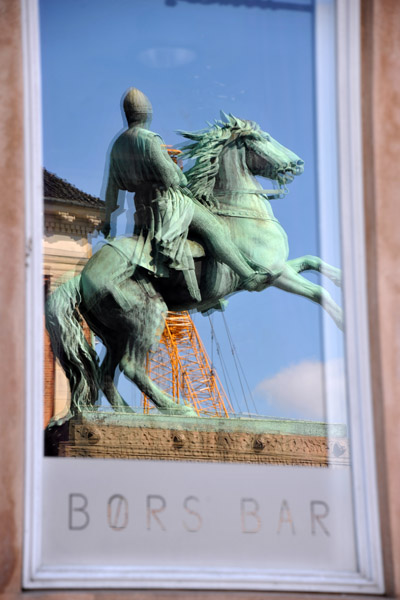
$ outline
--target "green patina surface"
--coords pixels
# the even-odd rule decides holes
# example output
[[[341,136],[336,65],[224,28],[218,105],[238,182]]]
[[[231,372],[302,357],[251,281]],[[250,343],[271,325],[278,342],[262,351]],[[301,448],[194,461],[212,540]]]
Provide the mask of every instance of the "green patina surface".
[[[211,418],[178,416],[129,414],[115,413],[107,413],[84,411],[81,415],[82,421],[94,425],[102,425],[157,429],[171,429],[185,431],[208,431],[240,433],[298,435],[331,438],[342,438],[347,437],[347,427],[343,424],[330,424],[319,422],[300,420],[292,420],[260,418]]]
[[[50,426],[59,425],[95,405],[100,388],[114,410],[123,416],[107,415],[107,419],[131,419],[135,425],[156,422],[158,427],[171,427],[171,420],[150,416],[135,415],[114,384],[116,365],[164,415],[174,417],[174,427],[211,428],[252,431],[274,431],[307,435],[326,435],[328,425],[305,422],[251,419],[215,420],[197,418],[193,407],[177,403],[151,380],[146,371],[146,354],[157,345],[164,326],[164,316],[167,311],[194,310],[204,312],[222,308],[226,297],[238,291],[261,291],[271,286],[302,296],[320,304],[334,320],[338,327],[342,327],[342,311],[325,289],[301,276],[302,271],[315,270],[326,276],[337,286],[341,281],[340,270],[309,254],[289,261],[289,246],[286,233],[274,215],[270,200],[279,198],[295,177],[303,172],[303,161],[294,153],[280,144],[254,122],[229,115],[202,131],[181,133],[192,143],[185,146],[183,157],[194,160],[194,165],[184,174],[169,157],[159,136],[148,129],[152,111],[150,102],[142,92],[132,87],[125,96],[124,107],[129,127],[115,140],[111,152],[106,201],[106,221],[102,233],[109,235],[111,214],[117,208],[119,192],[126,191],[135,192],[135,235],[107,243],[89,260],[81,274],[58,288],[46,303],[46,324],[54,352],[70,380],[71,402],[69,412],[54,416]],[[107,353],[100,367],[96,352],[86,341],[78,316],[77,307],[91,329],[104,343]],[[187,242],[188,233],[204,246],[205,255],[195,262]],[[263,189],[256,176],[277,182],[276,192]]]

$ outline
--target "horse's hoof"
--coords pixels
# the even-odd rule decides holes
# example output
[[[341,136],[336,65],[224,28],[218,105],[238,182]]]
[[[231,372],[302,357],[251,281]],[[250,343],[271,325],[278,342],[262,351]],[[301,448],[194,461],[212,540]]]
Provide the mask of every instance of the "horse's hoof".
[[[333,277],[332,280],[334,284],[338,287],[342,287],[342,279],[340,271],[338,275]]]
[[[62,425],[68,421],[74,416],[71,411],[67,411],[69,412],[64,416],[58,419],[54,418],[55,417],[51,418],[47,426],[47,429],[50,429],[54,427],[58,427]]]
[[[183,413],[181,413],[183,416],[196,417],[198,416],[197,412],[192,408],[188,406],[183,406],[185,407],[181,407],[184,409]]]
[[[113,407],[114,412],[121,414],[136,414],[137,412],[128,405],[122,405],[124,406],[119,406]]]
[[[197,417],[198,416],[196,412],[192,407],[185,405],[176,405],[176,407],[172,407],[162,411],[165,414],[169,414],[167,415],[171,416]]]
[[[342,287],[342,270],[334,267],[330,267],[327,271],[322,270],[321,273],[329,278],[332,282],[332,283],[338,287]]]

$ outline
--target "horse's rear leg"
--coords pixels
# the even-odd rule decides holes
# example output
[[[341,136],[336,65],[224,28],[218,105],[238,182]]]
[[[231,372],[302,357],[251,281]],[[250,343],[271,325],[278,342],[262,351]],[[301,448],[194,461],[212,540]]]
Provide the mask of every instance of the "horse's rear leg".
[[[100,368],[100,385],[103,392],[110,404],[116,412],[133,413],[135,412],[122,397],[115,386],[114,379],[115,370],[121,358],[121,352],[118,352],[116,348],[111,347],[107,347],[107,352]]]
[[[149,397],[159,411],[164,414],[171,415],[192,416],[197,418],[197,414],[194,408],[183,404],[177,404],[174,399],[152,382],[143,366],[138,366],[133,358],[126,356],[121,362],[121,367],[125,375],[135,383],[142,393]]]
[[[306,255],[295,259],[287,261],[287,265],[294,269],[297,274],[307,270],[314,270],[319,272],[331,280],[336,285],[340,287],[341,285],[341,270],[323,261],[318,256]]]
[[[160,296],[154,296],[149,300],[139,286],[135,290],[137,301],[137,308],[125,314],[125,336],[126,342],[124,354],[119,364],[124,374],[135,383],[142,393],[149,397],[160,412],[171,415],[178,415],[197,416],[196,410],[183,404],[177,404],[172,397],[162,390],[151,380],[146,372],[146,355],[160,337],[165,324],[164,317],[167,307]]]
[[[336,304],[328,292],[320,286],[309,281],[297,273],[295,269],[291,265],[289,261],[285,266],[281,275],[274,281],[273,285],[279,289],[305,297],[319,304],[325,309],[335,322],[340,329],[343,329],[343,317],[341,308]]]

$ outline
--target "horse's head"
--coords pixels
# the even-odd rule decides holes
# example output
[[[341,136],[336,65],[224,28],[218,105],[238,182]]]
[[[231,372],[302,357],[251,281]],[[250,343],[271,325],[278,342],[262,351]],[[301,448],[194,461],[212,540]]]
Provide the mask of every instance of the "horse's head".
[[[281,187],[293,181],[294,176],[302,174],[304,167],[304,162],[294,153],[280,144],[267,133],[262,131],[260,127],[253,121],[244,120],[222,113],[223,121],[217,121],[208,129],[196,132],[179,132],[185,137],[195,142],[183,148],[183,158],[196,158],[196,163],[186,174],[188,178],[189,186],[197,199],[208,205],[212,200],[213,189],[220,166],[221,158],[227,152],[235,147],[245,153],[244,159],[248,169],[252,175],[265,177],[278,182]]]
[[[246,163],[252,174],[265,177],[269,179],[277,181],[280,185],[285,185],[292,182],[295,176],[301,174],[304,169],[304,161],[293,152],[279,143],[267,133],[261,130],[257,124],[251,121],[244,121],[230,116],[230,121],[237,121],[239,139],[246,149]]]

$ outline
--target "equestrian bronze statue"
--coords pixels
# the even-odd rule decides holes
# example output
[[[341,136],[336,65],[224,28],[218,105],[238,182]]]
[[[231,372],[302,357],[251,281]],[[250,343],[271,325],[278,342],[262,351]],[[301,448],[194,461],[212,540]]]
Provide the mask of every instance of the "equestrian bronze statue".
[[[113,384],[116,366],[150,399],[162,414],[197,416],[193,408],[175,401],[151,381],[146,371],[146,354],[156,347],[163,331],[166,312],[186,310],[206,312],[223,307],[226,297],[238,291],[262,291],[271,286],[305,297],[321,305],[342,329],[342,311],[324,288],[304,278],[301,271],[317,270],[340,286],[340,270],[311,255],[288,261],[289,249],[287,235],[273,213],[270,200],[286,193],[286,186],[304,171],[304,163],[296,154],[282,146],[254,122],[223,114],[221,119],[198,133],[180,132],[190,143],[183,148],[183,158],[195,159],[193,166],[184,173],[170,158],[160,137],[148,129],[152,112],[150,103],[141,91],[131,88],[123,103],[129,127],[115,141],[111,151],[106,201],[106,219],[102,232],[109,236],[111,215],[117,207],[119,190],[135,192],[135,228],[132,237],[111,239],[88,261],[81,274],[56,289],[46,303],[46,323],[54,352],[70,380],[71,404],[67,415],[51,424],[59,425],[83,410],[93,410],[101,389],[115,411],[133,412]],[[100,366],[96,352],[84,338],[79,312],[108,351]],[[263,189],[255,175],[277,182],[277,189]]]

